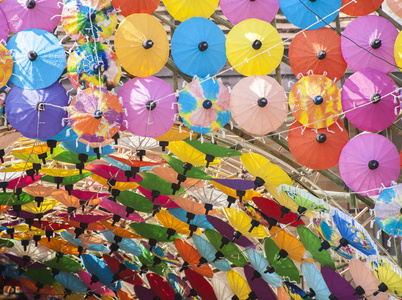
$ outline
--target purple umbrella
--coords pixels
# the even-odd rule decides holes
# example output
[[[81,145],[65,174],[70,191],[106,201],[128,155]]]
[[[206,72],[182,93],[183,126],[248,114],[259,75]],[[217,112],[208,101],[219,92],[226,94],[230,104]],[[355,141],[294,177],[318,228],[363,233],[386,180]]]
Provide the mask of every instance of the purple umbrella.
[[[342,150],[339,161],[339,166],[340,174],[346,185],[354,191],[362,195],[374,196],[379,194],[382,187],[389,187],[393,181],[397,181],[400,171],[400,163],[398,150],[393,143],[383,136],[372,133],[364,133],[355,137],[346,144]],[[373,188],[378,190],[371,191]]]
[[[371,15],[367,15],[358,18],[349,23],[345,29],[341,41],[341,49],[343,57],[351,69],[357,71],[368,68],[372,68],[387,73],[392,72],[395,68],[394,49],[394,45],[398,32],[394,25],[386,19],[379,16]]]
[[[65,89],[60,83],[57,82],[44,89],[32,90],[24,89],[14,86],[8,95],[5,108],[7,118],[12,127],[18,130],[23,136],[34,139],[49,139],[62,131],[66,124],[64,121],[67,117],[67,113],[64,108],[68,106],[69,99]]]
[[[8,23],[6,18],[2,10],[0,8],[0,44],[6,45],[8,37],[9,32],[8,27]]]
[[[158,78],[150,76],[145,78],[134,78],[129,81],[123,86],[118,95],[119,99],[122,99],[123,107],[126,111],[123,122],[127,129],[136,135],[147,137],[157,137],[162,135],[168,131],[173,125],[175,120],[175,115],[178,113],[177,102],[174,92],[170,85]]]
[[[22,266],[26,266],[28,262],[29,264],[29,268],[44,268],[47,267],[43,264],[38,262],[33,262],[27,261],[29,262],[25,261],[28,260],[26,257],[24,261],[24,259],[23,257],[10,253],[4,253],[7,257],[9,259],[21,267]]]
[[[224,15],[228,18],[231,23],[235,25],[246,19],[254,18],[262,20],[267,22],[271,22],[275,17],[279,9],[279,0],[261,0],[255,1],[251,0],[249,1],[227,0],[220,0],[220,6]]]
[[[277,299],[276,295],[268,284],[254,268],[247,264],[244,268],[244,272],[248,283],[251,289],[256,295],[258,300],[272,300]]]
[[[122,218],[123,219],[130,220],[136,222],[145,222],[145,221],[138,213],[134,212],[129,212],[127,211],[125,206],[119,204],[104,197],[102,197],[101,200],[100,206],[109,211],[109,212],[114,214],[113,217],[113,221],[112,226]]]
[[[348,78],[343,87],[341,95],[342,107],[348,120],[357,128],[364,131],[376,132],[385,129],[393,124],[399,112],[399,102],[392,93],[397,90],[398,87],[390,77],[379,71],[372,69],[366,69],[357,72]]]
[[[238,245],[246,248],[249,247],[255,248],[254,244],[246,237],[242,235],[239,238],[238,232],[234,230],[232,226],[220,219],[219,218],[208,215],[206,217],[207,219],[216,230],[222,235],[228,239],[228,241],[232,241]],[[225,244],[223,240],[222,242],[222,246]]]
[[[135,285],[134,287],[134,291],[136,295],[139,300],[144,300],[155,299],[155,295],[152,291],[152,290],[139,285]]]
[[[321,273],[332,295],[338,299],[351,300],[356,300],[361,298],[356,293],[355,289],[350,285],[348,281],[341,276],[336,272],[322,265],[321,269]]]
[[[237,179],[214,179],[212,180],[218,183],[231,189],[236,190],[236,194],[239,198],[240,201],[242,201],[242,197],[245,195],[245,191],[249,190],[253,190],[255,185],[254,181],[249,180]]]

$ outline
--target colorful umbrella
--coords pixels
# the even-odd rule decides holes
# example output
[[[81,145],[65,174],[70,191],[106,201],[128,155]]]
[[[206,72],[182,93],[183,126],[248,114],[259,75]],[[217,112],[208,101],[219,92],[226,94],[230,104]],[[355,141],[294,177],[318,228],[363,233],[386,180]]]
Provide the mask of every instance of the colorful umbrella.
[[[62,74],[64,70],[66,62],[64,48],[56,37],[50,33],[46,31],[38,29],[28,29],[16,34],[8,41],[7,46],[14,61],[13,74],[10,79],[12,83],[21,88],[28,89],[43,89],[52,85]]]
[[[148,213],[152,212],[154,204],[145,197],[137,193],[130,191],[122,191],[116,198],[117,201],[126,206],[126,212],[128,213],[136,211]]]
[[[235,230],[242,235],[249,237],[258,238],[265,238],[268,234],[264,226],[258,226],[260,225],[258,221],[254,220],[250,217],[244,212],[235,208],[222,208],[228,220]],[[238,235],[238,233],[235,234]]]
[[[358,135],[347,143],[342,150],[339,160],[339,166],[340,174],[346,185],[354,191],[360,194],[373,196],[380,193],[379,188],[384,186],[387,187],[391,185],[392,181],[396,181],[400,173],[399,160],[399,154],[394,144],[385,137],[374,133],[367,133]]]
[[[182,22],[192,17],[201,17],[208,18],[214,13],[218,6],[219,0],[178,0],[180,1],[172,0],[163,0],[163,3],[170,15],[176,19]]]
[[[155,204],[154,209],[155,212],[158,208],[157,206],[160,206],[166,208],[166,209],[179,208],[179,206],[171,200],[168,196],[164,195],[161,195],[157,197],[154,196],[156,196],[155,192],[150,191],[140,186],[137,189],[150,201]]]
[[[1,8],[8,22],[8,27],[11,32],[16,33],[23,30],[33,28],[45,30],[51,32],[56,28],[60,21],[60,17],[62,10],[62,6],[58,5],[58,2],[45,0],[39,0],[19,1],[7,0],[2,2]]]
[[[71,101],[69,108],[69,113],[68,117],[70,125],[77,134],[86,141],[100,143],[112,138],[119,130],[123,117],[123,110],[117,97],[110,92],[103,88],[88,88],[84,90],[78,90],[77,96]]]
[[[288,296],[288,298],[290,294],[290,298],[287,299],[295,299],[299,300],[303,299],[310,300],[313,298],[310,298],[308,294],[306,292],[296,285],[290,282],[286,281],[284,281],[283,287],[284,285],[285,292]],[[283,300],[282,299],[278,297],[281,300]],[[278,295],[279,297],[279,292]]]
[[[41,138],[46,139],[51,137],[62,131],[65,125],[64,119],[68,116],[64,109],[68,106],[68,96],[63,86],[57,82],[47,88],[39,90],[28,90],[15,86],[8,95],[6,109],[7,118],[11,125],[26,137],[33,138]]]
[[[233,88],[230,98],[230,109],[232,116],[236,123],[249,133],[259,135],[264,135],[276,130],[281,126],[287,117],[288,109],[286,104],[287,100],[283,87],[275,80],[271,77],[267,76],[251,76],[240,80]]]
[[[335,223],[342,237],[336,250],[340,248],[349,244],[361,252],[366,255],[374,255],[378,253],[377,248],[375,243],[370,236],[370,234],[365,230],[363,226],[356,221],[349,215],[343,212],[338,209],[332,208],[330,212],[333,220]]]
[[[197,179],[184,177],[184,178],[177,173],[174,169],[170,168],[162,167],[155,167],[153,168],[152,169],[153,173],[157,175],[159,177],[167,181],[172,183],[172,188],[174,184],[175,188],[179,189],[181,185],[182,186],[186,188],[195,187],[204,187],[204,181]],[[184,181],[180,181],[183,180],[184,179]]]
[[[341,49],[341,38],[336,32],[329,28],[322,28],[317,30],[307,30],[295,36],[289,46],[289,61],[293,72],[297,77],[311,75],[311,74],[324,75],[336,82],[337,81],[342,78],[348,66],[342,56]]]
[[[333,21],[338,15],[341,5],[342,0],[337,0],[329,2],[325,1],[326,2],[320,1],[318,2],[306,0],[279,0],[281,10],[289,22],[298,27],[305,29],[314,30],[319,29],[325,26]]]
[[[220,6],[223,13],[228,19],[231,23],[235,25],[240,22],[252,18],[259,19],[267,22],[271,22],[275,17],[279,9],[279,0],[265,0],[256,2],[254,1],[245,1],[241,2],[233,0],[220,0]]]
[[[230,120],[231,115],[229,109],[229,105],[230,97],[228,89],[219,80],[211,79],[201,79],[197,78],[188,84],[180,94],[178,101],[179,105],[179,113],[185,125],[196,132],[203,134],[217,131],[227,124]]]
[[[147,137],[157,137],[167,132],[173,126],[177,112],[177,100],[170,85],[158,78],[150,76],[145,78],[135,78],[125,83],[119,92],[118,98],[122,100],[122,105],[126,112],[123,118],[127,130],[137,135]]]
[[[244,270],[245,276],[249,285],[251,289],[258,299],[265,300],[276,300],[277,298],[276,294],[274,292],[270,286],[260,277],[259,278],[254,277],[256,273],[255,269],[248,265],[243,268],[245,269]]]
[[[132,14],[137,13],[142,13],[153,14],[159,6],[160,2],[159,0],[133,0],[135,1],[129,0],[113,0],[113,5],[119,13],[126,17]]]
[[[157,219],[163,226],[167,228],[168,235],[172,235],[176,233],[181,233],[179,234],[187,235],[191,237],[194,232],[201,233],[200,229],[195,225],[190,224],[190,225],[187,224],[178,218],[177,218],[172,214],[168,212],[171,210],[162,209],[160,212],[155,215]]]
[[[242,300],[253,299],[257,299],[257,296],[254,291],[252,291],[245,278],[238,272],[234,270],[231,270],[227,272],[227,277],[230,287],[235,295],[236,299]]]
[[[215,75],[226,63],[226,58],[225,37],[222,31],[216,24],[209,20],[201,17],[193,17],[180,24],[174,32],[171,43],[172,55],[174,62],[180,71],[190,76],[197,76],[202,78]]]
[[[369,3],[357,0],[356,2],[349,2],[346,0],[342,0],[342,7],[340,11],[341,12],[350,16],[365,16],[370,14],[374,12],[381,7],[381,4],[385,1],[381,0],[371,0]],[[387,0],[387,3],[389,3],[389,0]]]
[[[71,273],[65,272],[61,272],[55,276],[55,278],[59,284],[60,283],[65,289],[65,295],[68,295],[72,293],[72,292],[81,293],[85,292],[87,290],[87,286],[83,283],[79,277]]]
[[[185,272],[186,277],[189,282],[193,288],[190,292],[191,297],[192,296],[197,296],[197,295],[202,298],[200,299],[205,299],[218,300],[211,285],[210,284],[204,277],[190,269],[186,269]]]
[[[302,165],[310,169],[317,170],[324,170],[329,169],[338,164],[340,154],[342,149],[349,140],[348,133],[345,129],[341,121],[339,119],[327,128],[316,129],[304,127],[302,124],[296,121],[290,126],[288,134],[289,149],[295,159]]]
[[[398,88],[394,81],[382,72],[372,69],[365,69],[352,74],[343,85],[341,97],[342,101],[342,107],[345,112],[346,118],[357,128],[363,131],[377,132],[387,128],[393,124],[399,112],[399,101],[395,98],[398,94],[392,95]]]
[[[394,46],[398,33],[394,25],[389,21],[379,16],[370,15],[357,18],[348,24],[343,33],[341,40],[342,55],[352,70],[359,71],[363,69],[370,68],[386,73],[390,73],[395,69]]]
[[[95,282],[91,281],[92,275],[87,272],[83,270],[80,270],[76,272],[87,287],[87,288],[95,294],[107,296],[115,296],[114,292],[110,289],[104,285],[99,282]]]
[[[141,285],[144,283],[143,282],[140,276],[136,273],[126,267],[124,263],[122,263],[115,257],[105,254],[101,256],[108,266],[112,271],[114,273],[113,280],[122,280],[129,283],[133,285]]]
[[[307,127],[316,129],[323,128],[327,128],[337,120],[341,112],[341,99],[340,90],[332,80],[322,75],[312,75],[304,77],[294,84],[289,95],[289,103],[292,113],[298,121]]]
[[[360,295],[356,295],[355,289],[351,285],[348,281],[336,272],[330,269],[325,266],[322,266],[321,273],[331,293],[330,297],[333,296],[339,299],[345,299],[356,300],[361,298]]]
[[[229,62],[233,67],[237,71],[241,74],[246,76],[259,75],[266,75],[276,69],[280,63],[284,52],[284,48],[282,40],[277,31],[272,25],[267,22],[257,19],[247,19],[234,26],[227,35],[226,46],[226,52]]]
[[[108,211],[113,214],[113,221],[112,226],[121,219],[128,220],[136,222],[145,222],[145,221],[138,213],[134,212],[128,214],[126,210],[125,206],[119,204],[105,197],[102,197],[101,200],[100,206],[107,210]]]
[[[165,160],[180,174],[182,174],[191,178],[195,178],[209,180],[213,178],[200,169],[194,168],[194,174],[193,171],[193,166],[201,166],[205,165],[205,154],[183,141],[177,141],[169,143],[168,149],[175,155],[179,158],[179,160],[173,157],[170,157],[166,155],[160,155]],[[216,158],[210,165],[216,165],[220,164],[220,160]]]
[[[256,279],[262,278],[266,283],[268,283],[275,288],[282,286],[282,281],[280,277],[277,273],[274,272],[270,273],[265,271],[268,269],[269,265],[268,261],[259,253],[255,250],[250,248],[246,250],[249,260],[254,269],[252,273],[253,274],[248,281],[253,281]]]
[[[174,229],[166,228],[158,225],[147,223],[131,223],[130,228],[135,232],[140,235],[144,238],[148,238],[151,248],[156,245],[156,242],[174,242],[174,239],[179,237]]]
[[[380,292],[386,292],[389,294],[399,298],[402,296],[402,271],[398,266],[394,264],[384,257],[373,257],[373,260],[370,261],[370,267],[379,281],[381,282],[379,286],[377,291],[372,295],[376,296]]]
[[[214,228],[208,220],[205,215],[195,215],[181,208],[175,208],[173,209],[169,209],[169,213],[175,217],[183,222],[185,222],[188,224],[191,231],[195,231],[196,228],[208,228],[212,229]]]
[[[325,282],[323,277],[318,270],[313,264],[306,262],[305,262],[301,264],[301,270],[303,274],[304,278],[304,279],[310,290],[309,296],[315,296],[317,300],[318,299],[330,299],[331,293],[328,288],[328,287]]]
[[[165,30],[158,20],[147,14],[132,14],[126,18],[120,23],[115,35],[115,51],[122,65],[126,71],[135,76],[139,76],[144,77],[152,75],[160,71],[167,61],[169,54],[169,44],[167,35]]]
[[[0,68],[1,72],[0,81],[0,88],[4,87],[8,82],[13,72],[13,59],[8,49],[4,47],[4,46],[0,44]],[[0,35],[0,39],[1,41],[1,37]]]
[[[8,23],[5,15],[3,11],[0,8],[0,44],[5,45],[7,44],[7,40],[9,35]]]
[[[117,14],[110,1],[106,0],[99,1],[93,0],[69,0],[64,3],[61,19],[62,25],[66,33],[74,40],[82,44],[86,42],[88,38],[91,41],[97,41],[102,43],[109,39],[113,34],[117,24]]]

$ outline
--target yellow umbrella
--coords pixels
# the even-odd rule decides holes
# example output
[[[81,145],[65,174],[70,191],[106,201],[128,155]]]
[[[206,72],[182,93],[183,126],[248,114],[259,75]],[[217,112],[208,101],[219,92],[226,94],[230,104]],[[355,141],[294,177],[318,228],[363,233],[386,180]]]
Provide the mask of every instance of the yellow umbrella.
[[[45,200],[39,205],[36,204],[38,203],[32,202],[28,203],[21,206],[21,209],[24,211],[29,212],[35,214],[41,214],[47,211],[52,209],[60,203],[56,200]]]
[[[395,41],[394,48],[394,53],[395,61],[397,65],[401,70],[402,66],[402,34],[400,33],[399,33]],[[401,5],[399,4],[398,4],[399,6]],[[398,1],[393,1],[396,2]]]
[[[116,182],[117,183],[113,186],[113,190],[114,189],[122,191],[138,188],[136,187],[140,186],[135,182]],[[91,177],[93,180],[97,182],[106,187],[108,187],[108,179],[106,179],[97,175],[93,174],[92,173]]]
[[[192,17],[201,17],[208,18],[214,13],[218,6],[219,0],[163,0],[164,5],[171,16],[178,20],[182,22]]]
[[[249,285],[244,277],[242,276],[236,271],[232,269],[232,270],[228,271],[227,273],[227,277],[230,287],[239,300],[257,299],[257,298],[254,293],[254,297],[253,297],[249,294],[253,293]]]
[[[160,71],[167,61],[169,56],[169,44],[167,34],[164,28],[157,19],[148,14],[132,14],[123,20],[120,24],[116,32],[114,41],[116,54],[125,70],[135,76],[146,77],[154,74]]]
[[[225,214],[230,223],[235,230],[239,232],[243,235],[248,237],[259,238],[264,238],[268,236],[267,232],[264,226],[259,226],[260,224],[258,221],[254,220],[250,217],[244,212],[240,211],[233,207],[234,208],[223,208]]]
[[[281,37],[275,28],[270,24],[264,21],[257,19],[247,19],[234,26],[227,36],[226,45],[227,58],[236,71],[246,76],[259,75],[267,75],[276,69],[280,63],[284,52],[284,48]]]
[[[182,127],[183,128],[178,127],[180,126],[174,125],[169,131],[164,134],[160,136],[155,138],[157,140],[161,142],[162,141],[166,141],[170,142],[175,141],[182,141],[182,140],[190,138],[190,130],[186,128]]]
[[[1,170],[0,172],[22,172],[26,170],[32,169],[34,164],[30,163],[22,162],[24,163],[13,164]],[[8,164],[4,164],[1,166],[5,166]]]
[[[378,287],[380,292],[386,292],[398,298],[402,297],[402,270],[397,266],[392,263],[388,260],[383,257],[378,257],[378,259],[370,262],[370,266],[374,273],[377,278],[381,283]],[[378,291],[373,294],[377,295]]]
[[[42,168],[41,171],[41,173],[55,177],[65,177],[69,176],[80,175],[80,171],[78,170],[60,169],[46,168]],[[88,171],[83,170],[82,172],[84,173],[88,173]]]
[[[189,225],[176,218],[172,215],[166,209],[162,209],[160,212],[155,215],[157,219],[164,227],[173,229],[177,233],[186,235],[191,236],[194,232],[190,230]],[[195,232],[198,234],[201,234],[201,231],[198,227]]]
[[[189,163],[195,166],[205,166],[206,161],[205,160],[205,154],[186,143],[187,142],[181,141],[177,141],[169,143],[168,149],[181,160],[185,162]],[[216,158],[215,157],[214,161],[209,164],[210,165],[218,165],[220,164],[220,160]]]

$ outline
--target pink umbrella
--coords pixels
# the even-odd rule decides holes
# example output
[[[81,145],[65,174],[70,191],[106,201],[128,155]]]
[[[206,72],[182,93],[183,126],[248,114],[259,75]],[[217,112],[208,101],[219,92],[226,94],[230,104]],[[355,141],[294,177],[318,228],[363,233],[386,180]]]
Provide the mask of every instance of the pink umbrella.
[[[169,196],[161,195],[158,197],[156,197],[153,201],[153,202],[155,205],[163,207],[167,209],[179,208],[181,207],[174,202],[174,201],[169,198]],[[152,201],[153,197],[150,191],[139,186],[137,189],[147,198],[151,201]]]
[[[370,196],[379,195],[381,187],[389,187],[393,181],[397,180],[400,172],[399,159],[399,154],[397,149],[393,143],[383,136],[372,133],[365,133],[355,137],[346,144],[342,150],[339,161],[339,166],[340,174],[346,185],[354,191],[360,194]]]
[[[80,199],[80,201],[86,202],[94,199],[103,197],[107,197],[111,194],[107,193],[102,193],[90,191],[78,190],[72,190],[71,193],[71,195]]]
[[[142,180],[141,176],[137,174],[136,173],[134,178],[132,177],[133,173],[130,171],[127,173],[116,167],[107,165],[105,164],[89,164],[85,166],[85,169],[91,172],[96,175],[109,180],[108,183],[110,186],[114,186],[116,182],[137,182]]]
[[[122,99],[122,105],[126,112],[123,122],[128,131],[140,136],[149,137],[157,137],[162,135],[168,131],[173,125],[175,120],[175,116],[178,112],[177,101],[172,87],[161,79],[151,76],[149,77],[132,79],[123,86],[118,95],[119,99]]]
[[[386,19],[379,16],[369,15],[357,18],[348,24],[343,33],[341,40],[341,46],[342,54],[349,67],[355,71],[357,71],[368,68],[372,68],[387,73],[392,72],[395,68],[394,49],[394,45],[398,32],[394,25]]]
[[[1,9],[0,10],[0,44],[6,45],[8,37],[9,31],[8,27],[8,23],[6,17]]]
[[[272,77],[266,76],[252,76],[241,79],[235,86],[232,91],[230,98],[230,109],[232,116],[236,123],[249,133],[259,135],[264,135],[279,128],[283,123],[287,117],[288,109],[286,104],[287,100],[283,87],[276,82]]]
[[[9,30],[14,33],[27,29],[35,28],[45,30],[50,32],[53,31],[60,22],[63,5],[59,5],[59,1],[49,0],[5,0],[1,3],[1,7],[8,21]]]
[[[399,101],[393,93],[398,87],[390,77],[379,71],[372,69],[367,69],[356,72],[348,78],[343,87],[341,94],[342,107],[348,120],[357,128],[364,131],[376,132],[385,129],[393,124],[399,112]]]
[[[129,212],[127,211],[125,206],[119,204],[104,197],[100,199],[102,200],[102,201],[100,205],[102,207],[111,213],[113,213],[113,221],[112,226],[121,219],[132,220],[130,221],[139,222],[145,222],[145,221],[138,213],[134,212]]]
[[[102,295],[106,296],[115,297],[115,293],[104,285],[99,282],[95,283],[91,282],[91,280],[92,276],[90,274],[83,270],[79,270],[76,272],[84,283],[88,288],[89,290],[93,291],[93,293]]]
[[[220,0],[220,6],[224,15],[228,18],[231,23],[235,25],[246,19],[254,18],[262,20],[267,22],[271,22],[275,17],[279,9],[279,0],[257,0],[259,1],[251,0],[247,1],[229,0]]]

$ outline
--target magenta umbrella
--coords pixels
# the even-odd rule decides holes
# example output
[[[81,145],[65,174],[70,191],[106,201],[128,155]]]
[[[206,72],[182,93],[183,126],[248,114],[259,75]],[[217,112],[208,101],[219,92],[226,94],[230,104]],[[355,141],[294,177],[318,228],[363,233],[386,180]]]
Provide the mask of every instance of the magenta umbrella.
[[[162,135],[168,131],[173,125],[175,120],[175,116],[178,112],[177,101],[172,87],[161,79],[151,76],[149,77],[132,79],[123,85],[117,97],[122,100],[122,105],[126,112],[123,122],[128,131],[136,135],[147,137],[157,137]]]
[[[393,181],[397,181],[400,171],[400,163],[398,151],[394,144],[385,137],[374,133],[364,133],[355,137],[346,144],[342,150],[339,161],[339,166],[340,174],[346,185],[354,191],[362,195],[374,196],[379,194],[382,187],[389,187]]]
[[[8,29],[8,23],[6,18],[2,10],[0,8],[0,44],[6,45],[8,37],[9,30]]]
[[[133,174],[131,171],[127,172],[123,171],[120,169],[114,166],[110,166],[105,164],[89,164],[85,166],[85,169],[91,172],[96,175],[106,179],[108,179],[108,183],[110,186],[114,186],[116,182],[137,182],[142,180],[141,176],[137,174],[136,173],[133,179]]]
[[[9,30],[14,33],[27,29],[35,28],[45,30],[49,32],[53,31],[60,22],[63,5],[60,1],[48,0],[5,0],[1,3],[1,7],[8,21]]]
[[[127,212],[126,207],[108,199],[106,197],[102,197],[101,200],[100,206],[102,207],[111,213],[113,213],[113,221],[112,226],[121,219],[130,220],[136,222],[145,222],[145,221],[138,213],[134,212]]]
[[[156,205],[167,209],[180,208],[180,206],[178,205],[172,200],[167,196],[163,195],[161,195],[157,197],[153,200],[152,192],[140,186],[136,188],[142,193],[140,194],[142,194]]]
[[[399,101],[393,93],[398,87],[390,77],[379,71],[372,69],[367,69],[356,72],[348,78],[343,87],[341,94],[342,107],[348,120],[357,128],[364,131],[376,132],[385,129],[393,124],[399,112]]]
[[[369,15],[357,18],[348,24],[343,33],[341,40],[341,49],[343,57],[351,69],[357,71],[368,68],[376,69],[385,73],[391,73],[395,68],[394,49],[394,45],[398,32],[394,25],[386,19],[379,16]]]
[[[223,13],[229,20],[233,25],[237,24],[244,20],[248,19],[253,18],[259,19],[267,22],[271,22],[276,15],[279,9],[279,0],[257,0],[259,1],[251,0],[242,1],[234,0],[220,0],[220,6]]]

